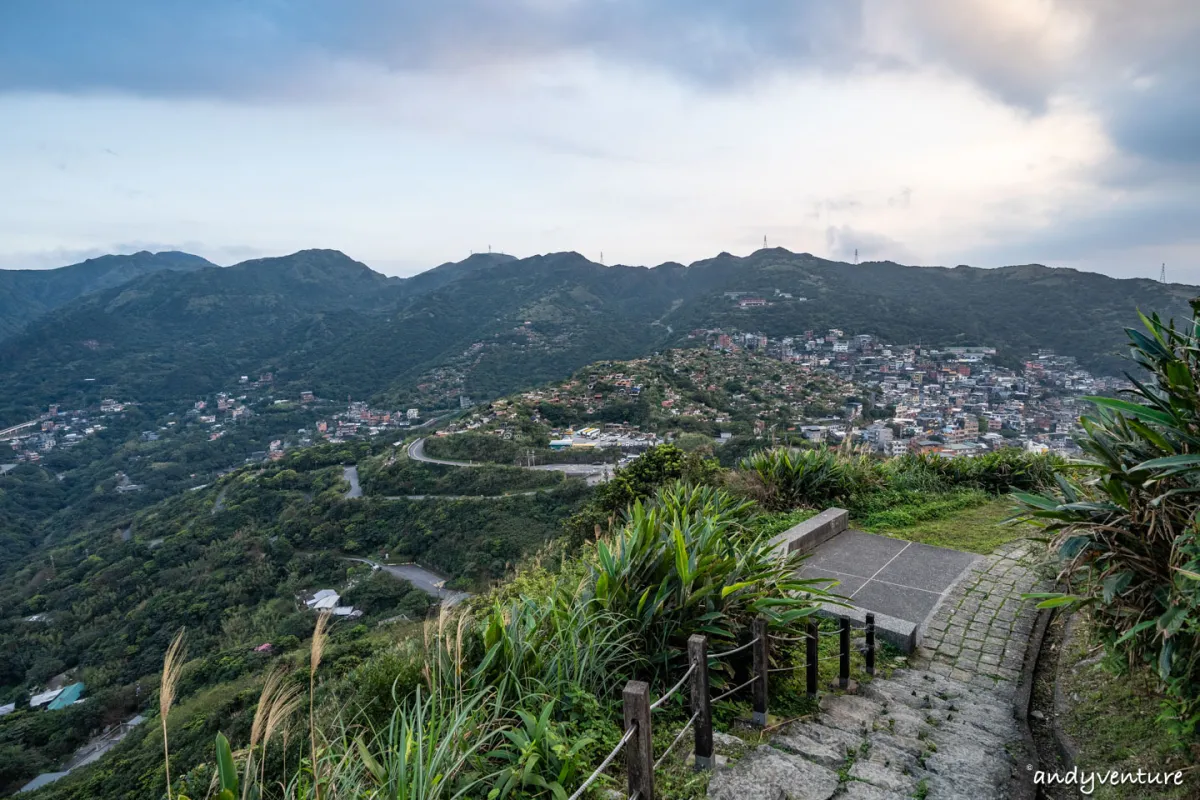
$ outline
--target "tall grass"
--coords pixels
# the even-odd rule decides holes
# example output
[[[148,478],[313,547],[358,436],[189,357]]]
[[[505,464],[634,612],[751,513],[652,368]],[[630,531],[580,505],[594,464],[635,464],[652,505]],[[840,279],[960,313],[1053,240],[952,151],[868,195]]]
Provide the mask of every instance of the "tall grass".
[[[1016,491],[1039,491],[1054,486],[1056,469],[1064,463],[1061,458],[1053,455],[1032,453],[1014,448],[1008,448],[970,457],[948,458],[935,454],[907,454],[886,462],[885,470],[890,487],[926,491],[945,491],[958,488],[976,489],[995,495]]]
[[[330,615],[328,611],[323,611],[318,615],[311,643],[310,656],[309,685],[309,721],[310,743],[310,762],[312,769],[313,786],[317,800],[321,799],[321,779],[319,770],[320,762],[318,754],[316,729],[315,706],[316,673],[320,665],[328,638],[327,631]]]
[[[165,655],[159,697],[160,718],[163,737],[164,759],[168,800],[171,800],[171,791],[169,744],[167,723],[170,708],[174,701],[185,658],[184,641],[185,631],[181,629],[168,648]]]

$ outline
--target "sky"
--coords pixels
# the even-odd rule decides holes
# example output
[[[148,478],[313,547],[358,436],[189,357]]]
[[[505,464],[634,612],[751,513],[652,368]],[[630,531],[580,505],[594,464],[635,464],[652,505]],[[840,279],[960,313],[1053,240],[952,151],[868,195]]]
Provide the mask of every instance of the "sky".
[[[406,275],[489,248],[519,256],[571,250],[607,264],[689,263],[725,251],[743,256],[766,244],[840,260],[886,260],[922,265],[1043,264],[1155,279],[1164,262],[1170,281],[1200,284],[1200,3],[1190,0],[359,0],[3,0],[0,14],[0,268],[52,268],[109,252],[182,249],[224,264],[312,247],[337,248],[387,274]]]

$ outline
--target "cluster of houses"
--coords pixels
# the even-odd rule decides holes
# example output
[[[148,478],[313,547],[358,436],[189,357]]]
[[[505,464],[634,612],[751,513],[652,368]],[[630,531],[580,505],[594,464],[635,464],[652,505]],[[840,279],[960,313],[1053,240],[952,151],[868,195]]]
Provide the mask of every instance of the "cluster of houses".
[[[867,334],[848,336],[838,328],[819,334],[807,330],[800,336],[772,339],[758,332],[694,331],[693,336],[703,336],[711,349],[724,352],[754,352],[785,362],[831,372],[852,382],[873,409],[889,409],[891,418],[855,423],[863,412],[863,401],[848,402],[841,419],[797,427],[804,437],[814,441],[840,442],[849,435],[883,454],[936,453],[950,457],[967,456],[1014,445],[1035,452],[1054,451],[1069,454],[1078,451],[1073,439],[1082,409],[1081,395],[1116,391],[1128,383],[1120,379],[1094,377],[1073,358],[1041,349],[1017,371],[994,363],[994,347],[956,347],[940,348],[888,345]]]
[[[334,589],[320,589],[304,599],[306,607],[315,612],[327,612],[336,617],[357,618],[362,616],[363,612],[353,607],[340,604],[340,595]]]
[[[108,399],[103,401],[99,409],[66,410],[55,404],[37,419],[0,433],[0,447],[6,446],[12,450],[12,463],[39,463],[44,455],[58,448],[69,448],[106,429],[105,418],[123,411],[128,404]],[[0,455],[0,461],[8,460]]]
[[[84,702],[83,697],[86,688],[84,682],[75,682],[68,684],[60,680],[59,685],[48,688],[30,697],[28,705],[29,709],[37,709],[42,708],[52,711],[62,710],[72,705]],[[0,717],[12,713],[16,710],[18,704],[14,702],[0,706]]]

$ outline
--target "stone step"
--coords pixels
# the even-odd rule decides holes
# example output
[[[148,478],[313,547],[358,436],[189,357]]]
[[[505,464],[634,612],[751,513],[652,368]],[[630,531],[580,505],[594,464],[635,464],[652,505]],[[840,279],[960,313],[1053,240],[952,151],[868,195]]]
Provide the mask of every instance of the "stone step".
[[[735,764],[728,768],[716,771],[710,780],[707,796],[713,800],[830,800],[838,791],[839,783],[838,772],[798,756],[787,754],[767,745],[762,745],[749,752]]]

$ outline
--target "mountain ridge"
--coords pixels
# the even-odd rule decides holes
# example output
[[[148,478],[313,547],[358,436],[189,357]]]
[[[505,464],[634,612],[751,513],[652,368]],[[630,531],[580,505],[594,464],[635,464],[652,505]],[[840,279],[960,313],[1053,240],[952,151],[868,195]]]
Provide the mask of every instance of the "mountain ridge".
[[[688,330],[719,327],[782,336],[833,328],[882,336],[889,341],[998,346],[1005,357],[1018,360],[1041,346],[1078,356],[1087,367],[1112,374],[1122,370],[1120,327],[1136,323],[1137,309],[1181,317],[1200,288],[1033,265],[988,269],[973,267],[911,267],[888,262],[849,264],[774,247],[738,257],[725,253],[684,266],[671,261],[654,267],[600,265],[573,251],[517,258],[503,254],[478,254],[408,278],[387,277],[337,250],[311,250],[224,267],[183,272],[162,270],[71,300],[0,343],[0,382],[12,389],[0,402],[0,422],[18,422],[64,396],[116,396],[153,402],[221,389],[238,374],[275,373],[281,393],[310,389],[326,396],[372,397],[387,403],[457,404],[457,396],[492,397],[562,376],[596,360],[633,358],[685,342]],[[752,305],[740,304],[737,297],[759,298]]]
[[[116,286],[134,279],[163,270],[188,271],[217,266],[201,257],[179,251],[160,252],[140,251],[129,255],[105,255],[74,264],[51,269],[18,269],[0,270],[0,339],[10,336],[38,317],[61,306],[82,295]]]

